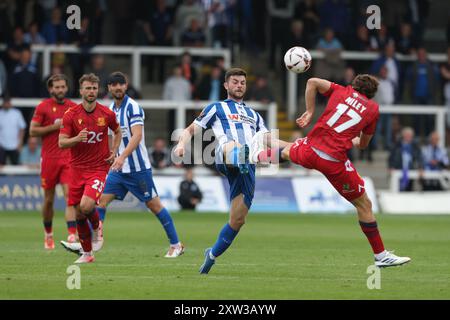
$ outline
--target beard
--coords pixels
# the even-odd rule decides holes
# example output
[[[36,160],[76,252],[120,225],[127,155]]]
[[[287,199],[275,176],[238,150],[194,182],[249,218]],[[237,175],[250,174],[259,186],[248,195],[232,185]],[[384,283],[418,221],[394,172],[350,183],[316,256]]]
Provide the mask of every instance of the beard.
[[[57,94],[55,93],[50,94],[53,96],[58,103],[62,103],[63,102],[65,97],[65,93],[61,93]]]
[[[123,98],[125,94],[125,92],[123,91],[117,91],[112,93],[113,98],[119,100],[123,99]]]
[[[244,95],[245,95],[245,91],[229,91],[228,94],[231,98],[235,100],[239,100],[243,99]]]
[[[86,102],[90,103],[93,103],[97,98],[97,96],[86,96],[83,98]]]

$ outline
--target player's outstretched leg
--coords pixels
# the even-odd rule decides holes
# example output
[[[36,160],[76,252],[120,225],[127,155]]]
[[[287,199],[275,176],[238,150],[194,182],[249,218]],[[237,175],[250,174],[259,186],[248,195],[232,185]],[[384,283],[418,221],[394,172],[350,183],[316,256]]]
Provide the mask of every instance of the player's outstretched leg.
[[[363,232],[366,236],[373,250],[375,258],[375,265],[379,267],[389,267],[402,265],[411,261],[410,257],[400,257],[393,254],[392,252],[385,250],[383,242],[381,238],[375,218],[372,211],[372,204],[366,193],[351,202],[357,209],[360,225]]]
[[[170,244],[168,251],[165,256],[165,258],[175,258],[183,254],[185,249],[184,245],[179,241],[176,229],[172,218],[169,212],[162,204],[159,197],[155,197],[146,203],[147,207],[153,212],[160,222],[164,229],[169,240]]]
[[[204,262],[200,268],[199,272],[202,274],[208,274],[211,268],[215,264],[215,259],[224,253],[230,246],[237,235],[240,229],[245,223],[245,218],[248,213],[248,208],[244,201],[243,195],[241,194],[232,200],[231,204],[230,217],[230,221],[224,225],[213,247],[205,250],[205,258]]]

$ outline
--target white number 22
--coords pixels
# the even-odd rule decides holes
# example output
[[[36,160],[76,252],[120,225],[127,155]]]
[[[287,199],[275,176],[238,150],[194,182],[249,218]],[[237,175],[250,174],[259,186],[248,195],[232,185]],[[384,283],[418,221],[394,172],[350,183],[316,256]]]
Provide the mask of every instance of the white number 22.
[[[362,119],[362,117],[353,109],[347,110],[351,107],[347,105],[342,103],[337,104],[337,109],[336,111],[333,115],[327,122],[327,123],[331,128],[336,123],[341,116],[345,113],[351,118],[347,121],[334,128],[335,131],[339,133],[359,123]]]

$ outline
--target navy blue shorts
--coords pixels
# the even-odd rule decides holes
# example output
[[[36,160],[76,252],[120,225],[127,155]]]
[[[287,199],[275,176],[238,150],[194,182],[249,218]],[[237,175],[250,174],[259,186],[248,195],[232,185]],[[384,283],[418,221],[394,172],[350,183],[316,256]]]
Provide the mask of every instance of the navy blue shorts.
[[[249,174],[241,174],[238,167],[234,167],[228,166],[224,164],[216,164],[216,169],[222,174],[227,177],[229,183],[230,189],[230,202],[237,196],[242,193],[244,197],[244,202],[250,210],[254,196],[255,184],[255,165],[249,165]]]
[[[132,173],[109,172],[105,184],[104,194],[113,194],[117,200],[123,200],[128,192],[130,192],[142,202],[147,202],[157,196],[158,196],[157,191],[152,176],[152,169]]]

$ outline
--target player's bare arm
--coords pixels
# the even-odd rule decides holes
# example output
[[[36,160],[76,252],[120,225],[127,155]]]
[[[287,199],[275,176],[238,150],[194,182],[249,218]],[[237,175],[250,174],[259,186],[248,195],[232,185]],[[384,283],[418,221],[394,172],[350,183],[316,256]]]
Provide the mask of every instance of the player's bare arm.
[[[201,126],[198,125],[194,123],[192,123],[185,129],[184,129],[179,139],[179,141],[174,151],[174,154],[179,157],[183,157],[185,150],[185,145],[191,140],[192,136],[196,134],[201,131]]]
[[[110,156],[106,159],[104,160],[107,161],[109,163],[113,163],[114,159],[115,161],[115,156],[120,145],[122,137],[122,135],[120,127],[118,126],[114,132],[114,134],[112,144],[112,148],[110,154]]]
[[[143,125],[136,125],[132,127],[131,128],[132,136],[127,146],[124,150],[120,156],[114,159],[114,163],[112,164],[111,169],[116,171],[121,169],[127,157],[132,154],[132,153],[139,145],[142,139],[142,133]]]
[[[305,93],[306,110],[304,114],[296,120],[297,125],[302,128],[307,127],[310,123],[314,114],[316,101],[316,96],[318,92],[322,94],[326,92],[330,89],[331,82],[327,80],[318,78],[310,78],[307,82]]]
[[[66,134],[61,134],[59,135],[58,144],[60,148],[70,148],[81,142],[87,142],[87,138],[88,132],[87,128],[85,128],[79,132],[77,136],[71,137],[70,137]]]
[[[46,126],[42,126],[40,123],[33,121],[31,122],[29,131],[29,135],[33,137],[39,137],[44,136],[52,132],[60,129],[61,123],[61,119],[57,119],[54,124]]]

